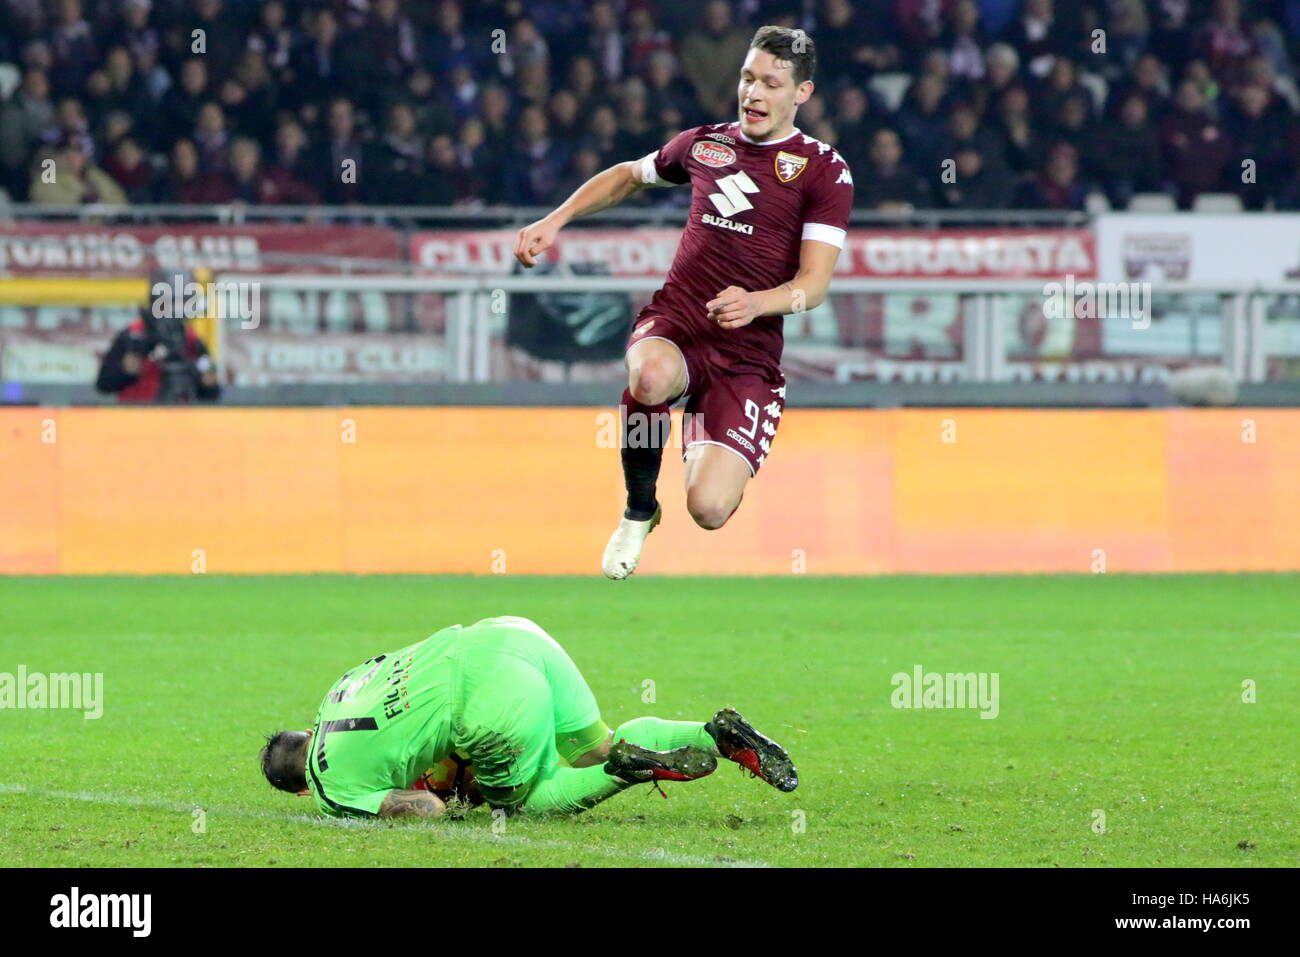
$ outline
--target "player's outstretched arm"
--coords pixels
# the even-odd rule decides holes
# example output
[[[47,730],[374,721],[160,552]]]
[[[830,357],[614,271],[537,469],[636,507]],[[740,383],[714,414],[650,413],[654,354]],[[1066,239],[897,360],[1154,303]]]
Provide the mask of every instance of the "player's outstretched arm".
[[[787,315],[812,309],[824,302],[840,250],[836,246],[816,240],[805,239],[801,242],[799,268],[793,279],[772,289],[750,292],[736,286],[727,287],[705,305],[710,317],[724,328],[732,329],[744,326],[761,315]]]
[[[595,175],[580,187],[562,204],[546,217],[519,230],[514,256],[524,267],[531,268],[536,264],[537,258],[552,245],[559,230],[573,219],[588,215],[619,204],[646,185],[640,181],[638,170],[641,160],[617,164]]]
[[[388,794],[379,808],[379,817],[384,818],[411,817],[435,817],[441,815],[446,809],[446,804],[433,794],[425,790],[411,790],[395,789]]]

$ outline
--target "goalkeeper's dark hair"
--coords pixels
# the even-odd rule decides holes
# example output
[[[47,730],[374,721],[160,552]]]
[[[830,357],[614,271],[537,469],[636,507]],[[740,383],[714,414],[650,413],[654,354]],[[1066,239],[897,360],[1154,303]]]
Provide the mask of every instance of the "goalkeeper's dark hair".
[[[283,730],[267,736],[265,744],[259,752],[259,757],[262,773],[270,784],[279,790],[296,794],[308,787],[304,769],[297,763],[296,758],[305,741],[304,732]]]
[[[792,66],[796,86],[804,81],[811,80],[816,67],[816,49],[812,38],[804,30],[772,25],[768,25],[758,28],[749,47],[771,54],[779,60],[789,62]]]

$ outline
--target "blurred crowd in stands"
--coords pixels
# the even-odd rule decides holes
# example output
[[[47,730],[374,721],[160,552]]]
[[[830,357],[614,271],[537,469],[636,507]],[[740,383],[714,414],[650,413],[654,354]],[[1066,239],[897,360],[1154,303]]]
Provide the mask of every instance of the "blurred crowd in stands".
[[[683,128],[735,119],[737,74],[756,25],[775,23],[806,29],[818,48],[816,93],[798,112],[799,129],[838,148],[854,172],[858,207],[877,209],[1127,209],[1134,194],[1165,194],[1182,209],[1204,194],[1225,194],[1248,209],[1300,209],[1300,120],[1295,68],[1300,51],[1300,0],[500,0],[0,0],[0,187],[12,201],[40,203],[552,205],[604,166],[650,153]],[[687,190],[642,193],[640,202],[682,203]]]

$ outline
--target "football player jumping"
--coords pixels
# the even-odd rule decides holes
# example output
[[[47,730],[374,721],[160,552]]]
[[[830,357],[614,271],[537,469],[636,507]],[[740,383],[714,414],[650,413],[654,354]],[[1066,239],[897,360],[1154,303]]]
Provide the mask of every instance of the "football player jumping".
[[[766,25],[757,31],[740,71],[737,121],[687,129],[650,156],[616,165],[594,176],[546,217],[519,231],[514,256],[526,267],[533,267],[568,221],[614,206],[643,188],[691,184],[692,198],[688,221],[666,281],[633,323],[626,355],[629,382],[622,398],[622,465],[627,493],[626,509],[605,550],[602,563],[605,576],[621,581],[636,569],[645,539],[662,518],[656,490],[671,403],[686,397],[683,437],[687,507],[698,526],[720,529],[739,506],[747,483],[767,459],[785,406],[785,379],[780,369],[784,316],[812,309],[824,300],[845,235],[853,196],[852,176],[837,151],[793,127],[796,111],[813,94],[814,43],[803,31]]]

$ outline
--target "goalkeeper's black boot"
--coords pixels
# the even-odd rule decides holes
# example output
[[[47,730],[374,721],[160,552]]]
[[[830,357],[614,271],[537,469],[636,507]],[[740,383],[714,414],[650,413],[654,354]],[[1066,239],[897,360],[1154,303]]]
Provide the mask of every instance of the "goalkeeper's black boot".
[[[704,749],[687,746],[665,751],[653,751],[622,739],[611,747],[604,768],[605,772],[632,783],[662,780],[687,781],[707,776],[716,770],[717,760],[715,756]]]
[[[798,785],[797,772],[788,754],[782,747],[753,728],[734,708],[721,709],[704,728],[712,736],[723,757],[736,763],[775,788],[784,792],[794,791]]]

